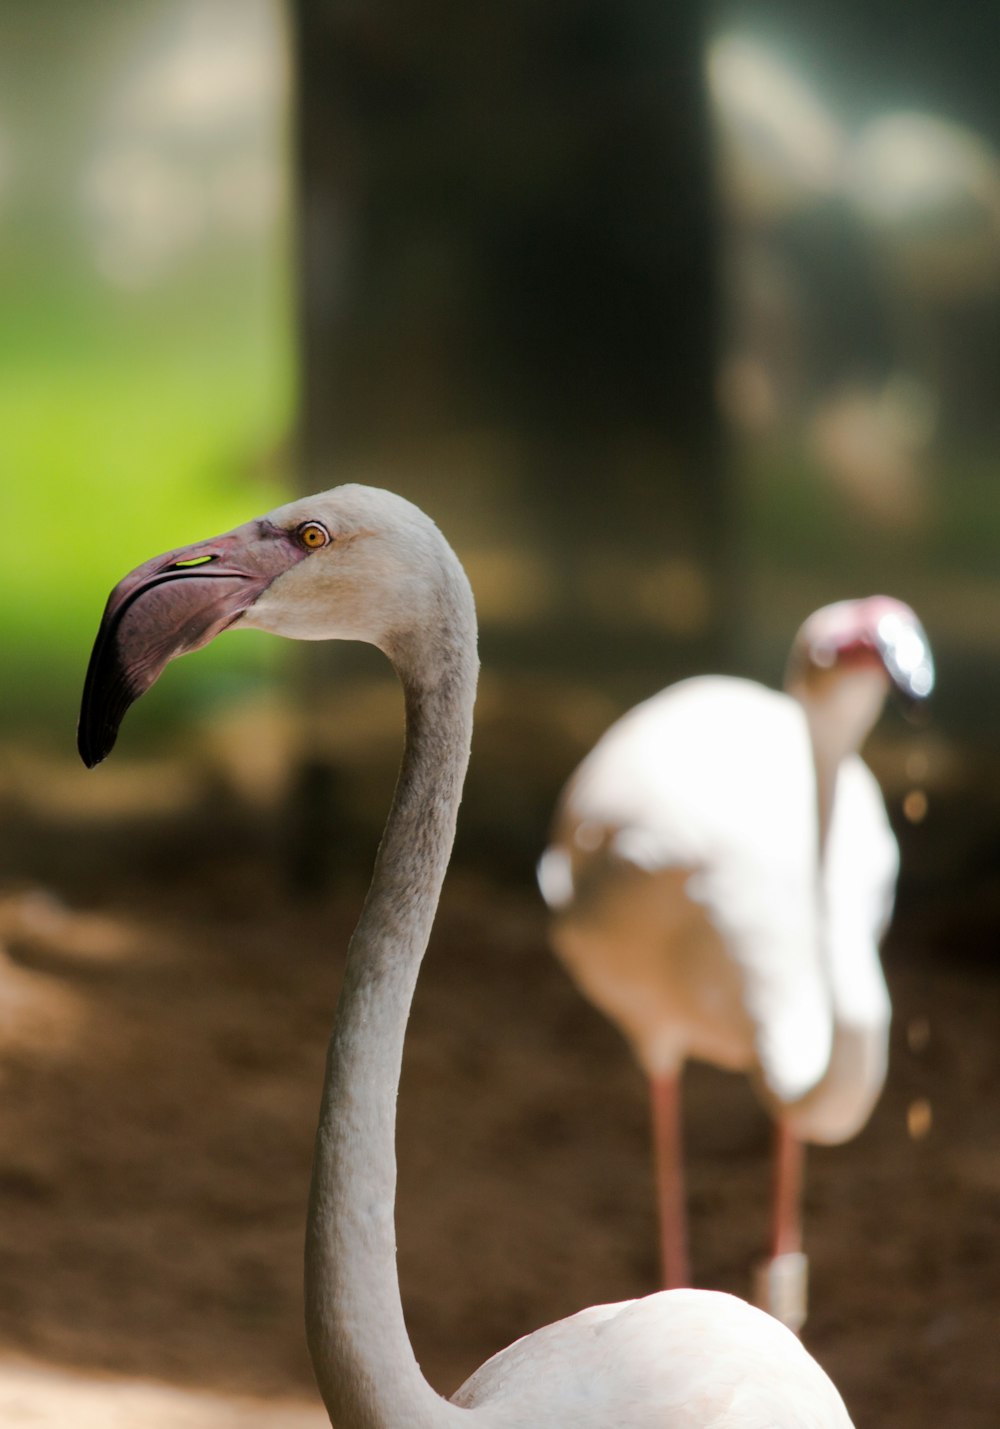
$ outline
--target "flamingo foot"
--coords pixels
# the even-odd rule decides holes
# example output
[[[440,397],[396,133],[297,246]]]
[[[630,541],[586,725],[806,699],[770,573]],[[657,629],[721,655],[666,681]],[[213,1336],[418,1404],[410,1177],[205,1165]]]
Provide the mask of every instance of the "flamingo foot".
[[[754,1274],[753,1299],[755,1304],[775,1317],[797,1334],[804,1323],[807,1315],[808,1289],[808,1258],[801,1250],[776,1255],[758,1264]]]

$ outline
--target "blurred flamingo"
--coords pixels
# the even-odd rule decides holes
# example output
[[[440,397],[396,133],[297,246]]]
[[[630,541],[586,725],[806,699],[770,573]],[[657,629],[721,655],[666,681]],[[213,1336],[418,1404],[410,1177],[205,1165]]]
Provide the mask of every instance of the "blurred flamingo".
[[[804,1141],[839,1144],[867,1122],[885,1079],[890,1004],[877,950],[893,907],[899,855],[877,783],[857,752],[880,713],[891,685],[912,703],[926,699],[935,681],[929,644],[914,612],[897,600],[876,596],[823,607],[808,618],[793,641],[784,694],[745,679],[711,676],[682,681],[634,708],[608,730],[569,781],[555,815],[552,839],[538,866],[541,890],[553,914],[551,933],[555,950],[584,994],[623,1031],[650,1083],[664,1285],[687,1285],[689,1274],[683,1199],[679,1077],[689,1056],[749,1074],[777,1125],[771,1254],[758,1275],[757,1301],[797,1330],[806,1315],[806,1271],[800,1209]]]

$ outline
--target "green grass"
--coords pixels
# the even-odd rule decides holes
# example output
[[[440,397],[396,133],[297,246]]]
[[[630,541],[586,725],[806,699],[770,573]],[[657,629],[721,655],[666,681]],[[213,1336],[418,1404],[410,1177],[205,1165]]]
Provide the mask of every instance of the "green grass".
[[[122,574],[156,552],[222,531],[285,498],[289,482],[280,457],[292,406],[292,362],[280,278],[263,294],[245,286],[255,275],[231,271],[132,304],[67,281],[60,288],[31,274],[10,293],[0,343],[0,636],[4,665],[0,729],[64,730],[68,710],[73,718],[83,672],[105,597]],[[165,712],[178,708],[178,696],[198,704],[247,677],[259,678],[273,658],[262,641],[226,640],[171,685],[178,694],[159,702]]]

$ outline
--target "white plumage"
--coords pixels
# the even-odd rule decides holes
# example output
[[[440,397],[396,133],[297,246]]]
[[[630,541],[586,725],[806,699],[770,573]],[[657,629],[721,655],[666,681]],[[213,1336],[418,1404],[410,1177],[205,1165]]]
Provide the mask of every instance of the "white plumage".
[[[592,1307],[526,1336],[484,1363],[453,1397],[455,1405],[501,1411],[483,1421],[510,1429],[538,1429],[542,1426],[572,1425],[574,1429],[613,1429],[633,1425],[661,1429],[849,1429],[850,1421],[838,1392],[794,1335],[769,1316],[733,1296],[694,1290],[673,1290],[618,1304]]]
[[[555,817],[551,844],[539,863],[539,883],[553,915],[553,946],[584,994],[622,1029],[661,1100],[673,1098],[682,1064],[689,1056],[750,1074],[786,1138],[836,1144],[857,1132],[869,1117],[885,1078],[890,1004],[877,950],[892,912],[899,856],[878,784],[856,751],[881,708],[892,678],[914,699],[929,693],[932,670],[926,639],[911,611],[897,602],[875,597],[825,608],[807,621],[793,647],[787,694],[741,679],[709,675],[680,682],[632,709],[607,731],[567,784]],[[677,1184],[661,1189],[666,1283],[687,1276]],[[784,1251],[799,1255],[796,1227],[784,1227]],[[659,1148],[661,1171],[679,1154],[674,1144]]]

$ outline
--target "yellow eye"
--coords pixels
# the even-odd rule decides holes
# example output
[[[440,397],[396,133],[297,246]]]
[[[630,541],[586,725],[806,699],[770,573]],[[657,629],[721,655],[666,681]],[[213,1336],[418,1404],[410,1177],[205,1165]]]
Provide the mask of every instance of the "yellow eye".
[[[302,524],[297,530],[297,538],[302,546],[310,550],[317,549],[329,543],[330,535],[323,525],[315,521],[309,521]]]

